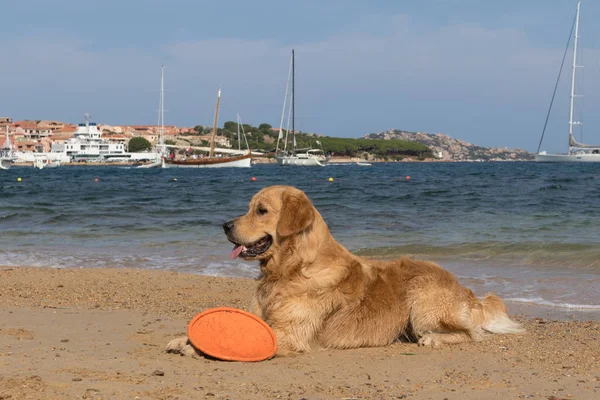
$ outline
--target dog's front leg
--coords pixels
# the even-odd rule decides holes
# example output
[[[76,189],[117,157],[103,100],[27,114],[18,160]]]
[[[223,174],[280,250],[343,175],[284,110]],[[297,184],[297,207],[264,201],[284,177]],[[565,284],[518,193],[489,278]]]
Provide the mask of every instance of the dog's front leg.
[[[293,328],[291,325],[282,324],[278,324],[272,327],[277,339],[277,356],[291,356],[302,353],[310,352],[310,344],[311,338],[308,332],[302,332],[302,329]]]
[[[254,314],[260,318],[264,320],[265,319],[264,315],[263,308],[258,299],[256,296],[254,296],[250,310]]]
[[[286,310],[288,311],[279,311],[272,313],[269,319],[270,324],[277,338],[277,356],[288,356],[300,353],[310,352],[312,342],[313,342],[320,324],[321,319],[316,315],[314,311],[300,306],[296,305]]]

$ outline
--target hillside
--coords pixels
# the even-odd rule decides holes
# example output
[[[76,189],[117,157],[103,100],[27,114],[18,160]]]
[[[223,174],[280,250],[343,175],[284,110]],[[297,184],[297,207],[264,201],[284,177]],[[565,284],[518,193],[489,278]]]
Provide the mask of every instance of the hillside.
[[[296,148],[321,148],[325,153],[338,157],[368,157],[372,160],[394,161],[406,159],[421,160],[433,158],[433,154],[428,146],[414,141],[398,140],[378,140],[359,138],[343,138],[320,135],[312,133],[297,132],[295,136]],[[217,132],[216,141],[219,147],[234,148],[246,148],[246,141],[253,150],[266,153],[268,157],[274,157],[277,144],[279,129],[273,129],[271,125],[264,123],[256,127],[248,124],[240,125],[240,132],[246,137],[239,144],[238,135],[238,126],[236,122],[228,121]],[[207,146],[213,128],[198,126],[189,131],[186,136],[181,135],[169,140],[166,144],[174,144],[186,146]],[[281,149],[285,145],[280,142]],[[288,148],[291,148],[291,143],[288,143]],[[184,148],[179,152],[185,152]]]
[[[434,152],[441,160],[452,161],[472,161],[476,160],[495,161],[508,160],[519,161],[534,160],[534,154],[520,149],[510,149],[506,147],[500,148],[488,148],[475,145],[468,142],[452,138],[447,135],[441,134],[432,134],[420,132],[410,132],[393,129],[385,132],[367,134],[363,137],[366,139],[402,140],[420,143],[426,146]]]

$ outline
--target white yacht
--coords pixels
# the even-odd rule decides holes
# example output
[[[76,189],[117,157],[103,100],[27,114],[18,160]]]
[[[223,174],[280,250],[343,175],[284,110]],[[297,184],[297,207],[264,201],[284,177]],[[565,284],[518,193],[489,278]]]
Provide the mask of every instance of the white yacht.
[[[282,166],[324,166],[328,165],[328,159],[323,150],[319,149],[297,149],[295,153],[289,154],[284,154],[276,157],[277,163]]]
[[[5,170],[10,169],[12,163],[16,161],[17,157],[14,155],[10,141],[9,135],[8,126],[6,126],[6,138],[5,143],[3,148],[0,148],[0,169]]]
[[[86,122],[79,124],[77,129],[72,138],[61,143],[53,142],[48,158],[54,160],[72,162],[88,161],[99,162],[129,162],[156,161],[160,160],[160,154],[155,152],[127,153],[124,143],[113,142],[107,139],[102,138],[102,134],[96,123],[89,121],[89,114],[86,114]]]

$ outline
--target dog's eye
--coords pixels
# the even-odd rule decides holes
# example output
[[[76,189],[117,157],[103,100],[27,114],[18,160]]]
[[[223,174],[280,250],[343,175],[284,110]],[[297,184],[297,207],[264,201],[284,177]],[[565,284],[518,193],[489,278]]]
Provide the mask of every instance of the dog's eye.
[[[257,213],[260,215],[264,215],[268,213],[268,210],[267,209],[263,207],[259,207],[257,210]]]

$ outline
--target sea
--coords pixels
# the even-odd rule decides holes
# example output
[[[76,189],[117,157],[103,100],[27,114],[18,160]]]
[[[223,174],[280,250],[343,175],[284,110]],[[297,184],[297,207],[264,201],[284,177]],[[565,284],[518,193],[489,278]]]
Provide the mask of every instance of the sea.
[[[274,185],[291,185],[304,190],[322,215],[336,239],[357,255],[380,259],[393,259],[404,255],[435,261],[455,274],[461,282],[480,296],[492,291],[504,298],[510,311],[541,317],[565,319],[600,319],[600,164],[542,164],[530,162],[476,162],[472,163],[381,163],[366,167],[354,165],[331,165],[327,167],[283,167],[275,165],[256,165],[247,169],[140,169],[124,167],[63,166],[55,169],[38,169],[16,166],[7,171],[0,171],[0,266],[28,266],[50,268],[94,268],[107,267],[167,270],[206,275],[236,277],[258,277],[257,263],[228,258],[232,247],[222,232],[223,222],[245,213],[250,198],[263,187]]]

